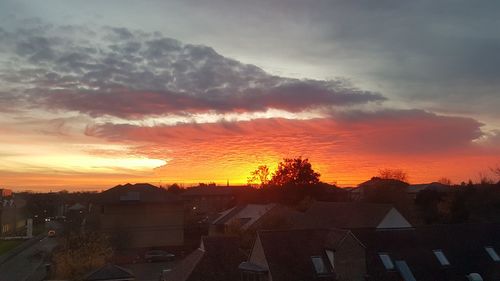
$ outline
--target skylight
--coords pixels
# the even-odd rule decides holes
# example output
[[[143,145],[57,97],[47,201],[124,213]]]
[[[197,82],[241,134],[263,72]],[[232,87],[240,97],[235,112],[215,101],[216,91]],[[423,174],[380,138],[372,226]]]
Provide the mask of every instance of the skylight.
[[[450,265],[450,263],[447,258],[444,254],[442,250],[433,250],[433,252],[436,257],[442,266],[446,266]]]
[[[398,260],[400,261],[396,261],[396,266],[399,272],[405,281],[416,281],[416,279],[413,274],[407,263],[403,260]]]
[[[485,249],[486,251],[492,259],[493,261],[498,262],[500,261],[500,257],[492,246],[489,246],[485,247]]]
[[[320,256],[312,256],[311,259],[314,266],[315,270],[317,274],[325,274],[330,273],[330,271],[328,267],[326,265],[323,258]]]
[[[394,270],[394,265],[390,257],[387,253],[379,253],[379,256],[381,260],[384,265],[384,267],[388,270]]]

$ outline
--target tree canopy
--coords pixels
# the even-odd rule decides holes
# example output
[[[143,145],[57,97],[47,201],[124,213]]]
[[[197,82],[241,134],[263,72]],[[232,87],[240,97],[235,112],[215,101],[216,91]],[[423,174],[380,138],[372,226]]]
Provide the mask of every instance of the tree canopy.
[[[317,184],[320,182],[319,178],[320,174],[314,171],[311,164],[307,158],[303,160],[300,156],[299,158],[286,158],[282,160],[279,164],[277,170],[273,174],[270,183],[273,185],[281,186],[288,185],[298,185]]]
[[[269,167],[266,165],[259,165],[257,169],[252,172],[251,173],[249,178],[248,179],[248,184],[252,185],[253,184],[259,184],[261,188],[265,186],[269,183],[270,179],[269,180],[270,172]]]

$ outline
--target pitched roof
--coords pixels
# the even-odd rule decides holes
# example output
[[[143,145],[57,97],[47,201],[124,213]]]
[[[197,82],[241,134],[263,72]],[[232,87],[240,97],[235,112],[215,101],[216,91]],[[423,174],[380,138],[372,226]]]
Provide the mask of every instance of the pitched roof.
[[[84,278],[85,281],[111,280],[115,280],[119,279],[124,280],[132,280],[136,277],[129,270],[119,266],[112,264],[106,264],[106,265],[90,273],[86,276]]]
[[[179,200],[179,198],[173,194],[169,193],[164,189],[157,187],[147,183],[143,183],[133,184],[128,183],[124,185],[119,185],[102,192],[98,195],[98,199],[99,203],[105,203],[109,204],[116,203],[143,203],[148,202],[152,203],[167,202],[174,202]]]
[[[327,260],[325,249],[336,250],[348,235],[352,235],[350,231],[346,230],[332,229],[299,229],[301,230],[258,231],[258,238],[261,242],[262,246],[268,266],[274,281],[311,280],[315,275],[315,271],[311,259],[312,256],[320,256]],[[325,281],[330,279],[321,279]]]
[[[225,211],[215,220],[214,220],[213,224],[220,225],[225,224],[229,222],[234,219],[248,219],[241,227],[244,229],[250,226],[277,205],[272,203],[270,204],[249,204],[237,206]]]
[[[466,275],[472,273],[479,273],[485,281],[490,280],[500,280],[500,263],[493,261],[486,251],[484,246],[491,246],[500,254],[500,224],[462,224],[458,225],[437,225],[412,229],[390,230],[378,230],[358,229],[352,231],[366,247],[367,271],[372,280],[389,281],[401,280],[401,277],[397,271],[386,271],[377,253],[386,252],[394,261],[405,261],[415,278],[420,281],[443,280],[465,280]],[[432,250],[441,250],[451,264],[448,266],[442,266]]]
[[[216,237],[202,237],[201,247],[189,255],[176,266],[172,270],[167,276],[167,281],[196,281],[200,280],[209,281],[232,281],[240,279],[240,274],[237,266],[242,262],[246,260],[246,256],[239,248],[239,239],[236,237],[218,236]]]
[[[303,215],[298,217],[295,223],[296,227],[317,228],[327,227],[351,229],[352,228],[376,228],[385,217],[394,207],[389,204],[361,203],[355,202],[315,202]]]

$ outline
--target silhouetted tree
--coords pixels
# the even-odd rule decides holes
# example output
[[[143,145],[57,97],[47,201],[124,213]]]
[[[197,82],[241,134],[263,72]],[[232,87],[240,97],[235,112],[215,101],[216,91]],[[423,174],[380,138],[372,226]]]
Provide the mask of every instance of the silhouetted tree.
[[[500,178],[500,166],[498,166],[494,168],[491,168],[492,172]]]
[[[167,190],[169,192],[173,192],[171,193],[177,194],[181,192],[182,192],[182,188],[177,184],[175,183],[171,185],[170,185]]]
[[[383,179],[391,179],[400,181],[404,182],[408,182],[408,174],[404,171],[400,169],[381,169],[379,172],[379,177]]]
[[[446,185],[452,185],[452,183],[450,179],[445,177],[443,177],[441,178],[436,182]]]
[[[320,174],[314,171],[312,167],[307,158],[303,159],[300,157],[295,159],[287,158],[283,159],[283,161],[279,163],[278,168],[273,175],[270,183],[274,185],[280,186],[289,185],[301,185],[316,184],[320,182],[319,178]]]
[[[270,171],[267,165],[260,165],[255,171],[251,172],[250,176],[248,179],[248,184],[252,185],[257,183],[261,187],[262,187],[266,186],[269,182]]]

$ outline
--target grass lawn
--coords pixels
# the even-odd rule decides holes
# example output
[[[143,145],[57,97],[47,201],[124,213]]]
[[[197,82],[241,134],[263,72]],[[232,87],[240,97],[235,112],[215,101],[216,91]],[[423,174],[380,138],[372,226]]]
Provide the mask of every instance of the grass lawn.
[[[26,240],[0,240],[0,255],[2,255],[14,248],[25,241]]]

